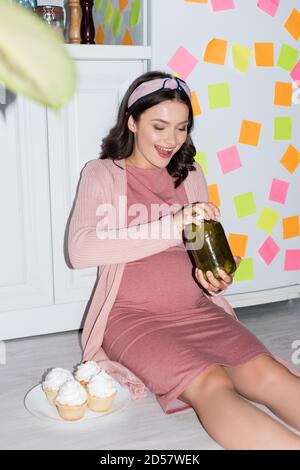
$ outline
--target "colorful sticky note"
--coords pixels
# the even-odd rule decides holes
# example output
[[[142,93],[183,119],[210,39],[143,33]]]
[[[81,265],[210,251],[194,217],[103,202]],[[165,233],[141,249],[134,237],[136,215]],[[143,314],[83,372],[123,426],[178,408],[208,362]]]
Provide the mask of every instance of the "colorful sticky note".
[[[217,109],[226,107],[230,107],[231,103],[230,96],[230,91],[229,84],[227,83],[218,83],[220,84],[216,84],[208,85],[208,92],[209,104],[211,109]]]
[[[252,53],[250,49],[237,43],[234,43],[232,47],[232,51],[233,63],[234,67],[241,72],[247,72],[249,67],[250,62]]]
[[[214,12],[215,10],[215,12],[227,10],[235,8],[234,0],[211,0],[211,5]]]
[[[247,281],[254,280],[254,272],[253,259],[251,258],[243,258],[241,262],[234,275],[234,281]]]
[[[274,230],[276,225],[279,218],[279,214],[275,211],[272,209],[264,207],[262,211],[256,224],[257,227],[269,233],[273,233]]]
[[[283,237],[284,240],[296,237],[300,235],[300,228],[299,217],[300,216],[296,215],[295,216],[287,217],[282,219],[282,223]]]
[[[274,119],[274,140],[288,140],[292,139],[292,118],[290,117],[277,117],[275,118]]]
[[[241,167],[242,165],[238,150],[236,146],[232,146],[230,147],[225,149],[217,152],[217,154],[221,168],[224,174],[235,170]]]
[[[292,104],[292,91],[293,93],[292,83],[284,82],[275,82],[274,103],[274,105],[281,106],[291,106]]]
[[[285,271],[289,271],[300,270],[300,249],[288,249],[285,254],[285,258],[284,269]]]
[[[201,114],[201,110],[197,95],[196,91],[192,91],[191,94],[192,98],[191,103],[192,103],[193,115],[196,116],[197,116]]]
[[[167,64],[171,69],[178,73],[180,77],[184,80],[188,77],[198,63],[198,59],[193,56],[189,51],[182,46],[180,46],[172,57]]]
[[[218,185],[216,184],[210,184],[212,185],[208,185],[208,187],[209,201],[216,205],[218,207],[220,207],[221,203],[219,194]]]
[[[285,70],[290,72],[295,66],[296,63],[299,55],[299,51],[296,49],[286,44],[283,44],[280,51],[279,57],[277,62],[277,66],[278,66]]]
[[[130,27],[133,28],[140,22],[140,17],[141,9],[140,0],[133,0],[131,5],[130,22]]]
[[[281,0],[258,0],[257,6],[266,13],[273,17],[274,17],[277,11],[280,1]]]
[[[292,175],[297,168],[300,163],[300,153],[293,145],[289,145],[289,146],[280,161],[280,162]]]
[[[289,187],[289,183],[275,178],[272,181],[270,192],[268,198],[268,199],[278,203],[285,204],[288,191]]]
[[[300,59],[296,64],[295,66],[290,73],[291,78],[296,82],[297,82],[299,88],[300,84]]]
[[[298,40],[300,36],[300,13],[297,9],[293,9],[285,24],[284,25],[285,29],[290,33],[294,40]]]
[[[230,246],[233,255],[236,256],[244,257],[246,253],[247,246],[248,240],[248,235],[242,234],[240,234],[230,233],[228,237],[228,242]]]
[[[256,42],[254,44],[255,58],[256,66],[274,66],[274,44],[272,43],[268,43]]]
[[[257,210],[254,198],[253,192],[249,192],[234,197],[234,203],[236,211],[237,217],[241,218],[255,214]]]
[[[224,65],[226,57],[227,47],[228,42],[229,41],[220,39],[214,38],[208,44],[205,51],[203,60],[206,62]]]
[[[200,165],[202,169],[204,174],[207,175],[208,171],[206,156],[205,152],[197,152],[195,156],[194,155],[194,160]]]
[[[274,259],[279,252],[280,250],[279,246],[277,245],[271,236],[269,236],[262,245],[259,249],[258,252],[267,265],[269,265]]]
[[[259,139],[261,130],[261,124],[256,122],[245,120],[242,121],[242,122],[239,139],[239,143],[255,146],[259,145],[258,144]]]

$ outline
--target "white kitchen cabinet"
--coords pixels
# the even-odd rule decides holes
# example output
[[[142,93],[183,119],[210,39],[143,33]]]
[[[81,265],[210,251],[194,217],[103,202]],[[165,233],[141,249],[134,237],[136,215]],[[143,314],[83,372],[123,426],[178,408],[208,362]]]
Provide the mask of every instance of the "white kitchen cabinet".
[[[80,328],[96,277],[96,269],[74,270],[67,266],[64,254],[66,226],[76,192],[81,170],[87,161],[98,158],[102,139],[114,123],[119,104],[126,89],[136,77],[147,70],[147,64],[150,58],[150,48],[141,46],[100,46],[68,45],[68,49],[76,62],[79,80],[76,94],[63,110],[56,113],[21,96],[6,95],[12,97],[12,102],[0,107],[0,151],[2,166],[0,177],[0,202],[1,218],[0,241],[0,340],[71,330]]]

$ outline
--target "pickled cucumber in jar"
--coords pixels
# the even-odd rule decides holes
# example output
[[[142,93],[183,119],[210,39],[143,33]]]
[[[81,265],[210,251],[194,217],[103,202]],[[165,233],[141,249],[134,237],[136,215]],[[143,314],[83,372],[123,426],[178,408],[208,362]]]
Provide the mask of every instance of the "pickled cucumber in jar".
[[[221,280],[218,269],[225,271],[228,275],[232,275],[236,271],[237,267],[228,242],[222,225],[220,222],[212,219],[208,220],[200,219],[200,225],[198,226],[193,223],[186,225],[184,231],[184,238],[187,251],[190,253],[193,263],[197,268],[201,269],[206,280],[209,282],[206,276],[206,271],[211,271],[216,278]]]

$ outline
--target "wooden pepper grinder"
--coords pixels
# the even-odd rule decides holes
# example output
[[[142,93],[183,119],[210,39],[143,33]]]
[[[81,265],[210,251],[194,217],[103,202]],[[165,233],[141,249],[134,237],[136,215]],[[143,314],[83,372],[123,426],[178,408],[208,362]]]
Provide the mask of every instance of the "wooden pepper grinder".
[[[80,0],[70,0],[68,1],[69,5],[70,14],[69,33],[69,43],[74,44],[80,44]]]
[[[92,12],[93,10],[94,0],[80,0],[80,4],[82,11],[81,25],[80,29],[81,37],[81,44],[95,44],[95,31],[93,17]]]

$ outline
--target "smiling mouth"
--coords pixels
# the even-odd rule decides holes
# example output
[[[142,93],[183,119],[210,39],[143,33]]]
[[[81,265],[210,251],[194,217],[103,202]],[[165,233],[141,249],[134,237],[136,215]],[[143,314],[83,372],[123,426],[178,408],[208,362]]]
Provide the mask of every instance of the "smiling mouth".
[[[169,158],[172,154],[174,150],[174,148],[170,149],[163,148],[158,146],[155,146],[156,149],[159,155],[164,158]]]

